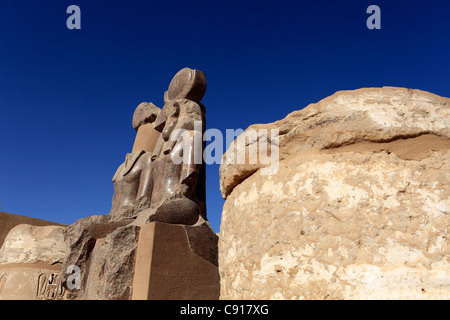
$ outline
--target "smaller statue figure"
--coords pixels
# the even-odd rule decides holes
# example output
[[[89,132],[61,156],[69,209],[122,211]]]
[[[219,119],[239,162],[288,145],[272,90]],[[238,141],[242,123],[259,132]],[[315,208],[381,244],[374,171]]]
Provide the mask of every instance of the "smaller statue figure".
[[[120,214],[120,217],[135,217],[138,211],[138,200],[142,197],[142,193],[138,194],[141,175],[146,175],[151,168],[151,159],[155,145],[161,133],[154,129],[153,124],[161,110],[151,103],[141,103],[136,109],[132,121],[133,127],[137,132],[132,152],[127,154],[125,158],[125,162],[118,168],[113,178],[114,186],[114,193],[111,211],[112,214]]]

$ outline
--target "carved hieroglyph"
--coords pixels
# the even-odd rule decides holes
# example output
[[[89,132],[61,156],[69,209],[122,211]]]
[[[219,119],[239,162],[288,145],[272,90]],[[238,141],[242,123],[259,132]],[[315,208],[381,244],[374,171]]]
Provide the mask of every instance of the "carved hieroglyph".
[[[5,267],[0,267],[0,300],[64,300],[65,290],[60,270],[39,268],[39,266],[19,266],[9,267]]]

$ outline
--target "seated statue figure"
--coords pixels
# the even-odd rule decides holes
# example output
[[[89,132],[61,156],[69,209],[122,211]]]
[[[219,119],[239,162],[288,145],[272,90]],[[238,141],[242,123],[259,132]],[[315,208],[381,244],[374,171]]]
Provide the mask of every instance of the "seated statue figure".
[[[126,160],[118,169],[113,179],[114,183],[114,194],[110,214],[114,220],[129,218],[138,220],[139,224],[147,222],[156,221],[177,224],[194,225],[201,217],[206,219],[205,193],[205,169],[202,159],[204,144],[202,139],[205,128],[205,108],[200,102],[206,90],[206,77],[201,71],[185,68],[176,74],[164,96],[165,106],[160,110],[152,104],[143,104],[139,105],[133,118],[133,123],[138,132],[133,152],[126,155]],[[143,125],[153,127],[144,132],[148,139],[141,139],[140,134]],[[151,142],[139,147],[138,139]],[[174,159],[182,159],[181,163]]]
[[[68,249],[63,265],[63,271],[75,265],[80,268],[80,289],[69,290],[67,294],[69,299],[131,299],[134,264],[139,235],[141,227],[151,222],[160,222],[182,226],[189,240],[189,248],[197,255],[217,266],[217,246],[218,238],[212,229],[206,217],[205,167],[202,156],[205,145],[202,138],[205,130],[205,108],[200,102],[206,92],[206,77],[201,71],[185,68],[175,75],[164,95],[164,107],[160,109],[151,103],[141,103],[135,110],[132,123],[137,132],[132,152],[128,153],[114,175],[114,192],[110,214],[86,217],[79,220],[67,228],[65,237]],[[65,283],[70,282],[70,274],[65,274]]]

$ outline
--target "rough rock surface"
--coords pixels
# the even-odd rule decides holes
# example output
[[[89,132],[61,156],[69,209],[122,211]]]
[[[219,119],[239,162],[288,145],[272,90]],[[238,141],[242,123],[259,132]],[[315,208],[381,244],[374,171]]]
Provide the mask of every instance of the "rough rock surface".
[[[62,282],[61,271],[62,262],[66,253],[66,247],[64,241],[64,231],[65,227],[59,226],[34,226],[26,224],[20,224],[10,230],[0,250],[0,300],[63,300],[65,293],[65,289]]]
[[[279,130],[279,147],[280,161],[289,157],[300,153],[332,149],[348,146],[365,148],[370,143],[389,142],[426,135],[432,135],[434,145],[424,151],[416,150],[408,152],[407,148],[402,149],[400,156],[404,155],[411,160],[417,160],[429,153],[431,147],[439,150],[448,148],[450,135],[450,99],[438,96],[424,91],[391,87],[367,88],[351,91],[341,91],[315,104],[311,104],[304,109],[292,112],[285,119],[269,124],[263,125],[259,124],[251,126],[245,131],[265,129],[269,132],[274,129]],[[235,186],[260,168],[261,164],[236,164],[225,161],[228,151],[223,157],[220,169],[220,186],[222,194],[225,199],[231,192]],[[271,134],[260,134],[257,139],[251,140],[245,150],[252,150],[253,143],[259,145],[261,138],[270,140]],[[236,141],[231,145],[229,150],[235,147]],[[374,146],[369,146],[369,151]],[[238,149],[237,153],[243,151]]]
[[[57,226],[35,226],[24,224],[20,224],[12,229],[8,234],[0,250],[0,264],[29,264],[43,262],[50,264],[61,263],[66,253],[66,247],[64,241],[64,231],[65,227]]]
[[[45,226],[52,225],[63,226],[65,227],[66,225],[49,221],[44,220],[10,213],[0,212],[0,247],[1,247],[6,237],[11,230],[11,229],[20,224],[26,224],[36,226]]]
[[[100,216],[90,216],[79,220],[67,228],[65,237],[68,248],[68,252],[63,263],[63,270],[67,270],[71,266],[78,266],[80,270],[80,286],[67,292],[67,299],[72,300],[80,299],[89,300],[105,299],[114,300],[129,300],[131,296],[134,261],[139,231],[139,227],[126,225],[132,220],[110,221],[110,214]],[[65,274],[67,281],[71,275]]]
[[[68,248],[68,253],[63,262],[62,270],[67,270],[71,266],[78,266],[80,270],[80,287],[67,292],[67,300],[130,300],[132,296],[135,259],[138,246],[139,233],[143,224],[138,224],[136,220],[130,219],[116,220],[110,215],[102,215],[100,216],[90,216],[79,220],[65,230],[65,238]],[[202,221],[192,226],[183,226],[190,249],[197,255],[216,266],[218,262],[217,251],[217,244],[218,240],[207,221]],[[69,282],[70,274],[64,274],[65,280]]]
[[[156,106],[152,103],[143,102],[137,107],[133,115],[132,124],[133,127],[136,131],[142,125],[146,123],[151,123],[155,121],[161,110]]]
[[[272,124],[249,127],[280,129],[279,145],[280,159],[279,170],[276,174],[264,175],[254,166],[221,164],[221,186],[226,202],[223,209],[219,245],[219,265],[221,277],[221,299],[450,299],[450,276],[448,231],[450,204],[450,100],[423,91],[398,88],[370,88],[338,93]]]

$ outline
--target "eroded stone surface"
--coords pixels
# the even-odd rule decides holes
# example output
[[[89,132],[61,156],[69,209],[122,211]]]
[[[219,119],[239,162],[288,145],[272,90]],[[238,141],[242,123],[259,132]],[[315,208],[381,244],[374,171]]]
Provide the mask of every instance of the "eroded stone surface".
[[[60,300],[64,298],[66,290],[63,285],[62,274],[62,262],[66,253],[66,247],[64,241],[64,235],[65,227],[57,226],[34,226],[26,224],[20,224],[10,230],[0,250],[0,300]]]
[[[438,150],[442,149],[448,149],[448,140],[450,136],[450,99],[438,96],[425,91],[391,87],[367,88],[350,91],[340,91],[331,96],[305,108],[291,113],[285,119],[269,124],[251,126],[245,131],[264,129],[268,131],[278,130],[279,134],[276,145],[279,149],[280,160],[286,159],[292,155],[304,152],[331,149],[366,142],[388,142],[404,138],[410,138],[428,134],[445,140],[444,147],[438,146]],[[238,164],[225,161],[227,154],[224,154],[220,168],[220,186],[222,195],[225,199],[236,186],[264,165],[246,163]],[[271,134],[259,134],[257,139],[251,140],[245,150],[237,150],[237,152],[247,152],[260,143],[261,139],[271,140]],[[230,147],[230,149],[235,146],[236,140]]]
[[[86,217],[71,225],[66,231],[66,239],[69,250],[63,265],[64,271],[74,265],[80,268],[80,288],[67,293],[67,299],[131,299],[133,288],[133,277],[140,229],[147,224],[154,221],[186,227],[184,236],[196,258],[211,262],[217,273],[217,240],[206,218],[205,167],[201,157],[204,146],[201,136],[205,129],[205,108],[200,102],[206,90],[206,78],[201,71],[185,68],[175,75],[165,95],[165,106],[160,110],[152,104],[144,103],[137,108],[133,118],[133,125],[138,131],[132,153],[126,155],[124,163],[119,167],[114,176],[114,193],[111,210],[108,215]],[[146,267],[150,270],[152,262],[150,258]],[[182,266],[183,261],[181,257],[177,262],[181,265],[174,268]],[[67,282],[70,275],[65,274]],[[200,144],[195,143],[199,138]]]
[[[40,261],[50,264],[61,263],[66,253],[66,247],[64,241],[64,233],[65,227],[57,226],[34,226],[25,224],[21,224],[11,229],[4,242],[0,250],[0,264],[12,264],[16,263],[27,264],[36,263]]]
[[[405,89],[386,88],[382,89],[365,89],[359,92],[342,92],[297,112],[276,123],[285,138],[280,139],[281,160],[278,173],[271,175],[261,175],[261,170],[243,179],[229,193],[223,209],[219,245],[219,265],[221,277],[221,299],[450,299],[449,241],[448,236],[450,197],[449,99]],[[323,110],[328,110],[330,122],[320,124],[310,119],[323,116]],[[335,122],[330,119],[342,119]]]

